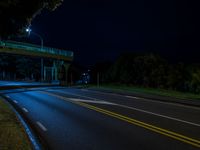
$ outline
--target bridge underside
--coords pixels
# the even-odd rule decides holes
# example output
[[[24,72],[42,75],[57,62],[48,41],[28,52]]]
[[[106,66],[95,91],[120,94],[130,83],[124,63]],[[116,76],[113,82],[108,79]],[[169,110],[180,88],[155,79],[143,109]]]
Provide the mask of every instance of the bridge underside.
[[[63,85],[67,85],[67,72],[70,64],[73,59],[74,58],[69,56],[69,57],[57,54],[52,54],[44,52],[34,51],[29,51],[21,49],[17,49],[4,47],[0,47],[0,53],[16,55],[21,55],[25,56],[41,58],[41,81],[48,82],[56,81],[60,81],[60,84]],[[47,58],[53,60],[52,66],[45,66],[44,59],[45,58]]]

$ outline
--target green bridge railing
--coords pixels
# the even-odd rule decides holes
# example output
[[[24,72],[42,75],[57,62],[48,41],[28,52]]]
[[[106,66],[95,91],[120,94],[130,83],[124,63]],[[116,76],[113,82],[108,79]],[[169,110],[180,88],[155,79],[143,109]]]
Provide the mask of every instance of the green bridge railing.
[[[53,48],[47,47],[43,47],[43,48],[40,46],[32,44],[19,42],[13,41],[0,41],[0,47],[12,48],[17,49],[21,49],[29,51],[33,51],[47,53],[57,55],[62,55],[68,57],[73,57],[73,52],[71,51],[64,50]]]

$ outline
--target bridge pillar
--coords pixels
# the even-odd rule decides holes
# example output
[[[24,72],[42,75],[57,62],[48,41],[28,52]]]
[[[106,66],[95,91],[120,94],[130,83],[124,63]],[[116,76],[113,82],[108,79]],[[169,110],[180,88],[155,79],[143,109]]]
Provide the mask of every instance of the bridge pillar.
[[[44,79],[44,61],[42,57],[41,60],[41,83]]]
[[[53,80],[58,81],[58,69],[60,65],[60,61],[56,60],[53,60],[53,74],[54,78],[51,79],[55,79]]]
[[[59,69],[59,75],[58,76],[60,81],[60,85],[63,86],[67,86],[68,84],[68,69],[70,65],[69,63],[63,61],[62,60],[61,65]]]
[[[48,81],[48,82],[53,81],[57,81],[61,80],[59,78],[59,70],[60,66],[61,66],[63,65],[64,69],[63,68],[63,73],[67,72],[65,70],[66,66],[65,64],[64,66],[63,61],[55,60],[52,61],[52,66],[43,66],[44,70],[43,68],[43,74],[44,72],[43,77],[43,81]],[[62,81],[64,81],[64,77],[62,77]],[[64,76],[64,75],[65,74],[61,75]],[[68,71],[68,68],[67,69]]]
[[[65,71],[66,72],[65,77],[65,84],[63,85],[68,85],[68,71],[70,64],[68,63],[64,63]]]
[[[53,64],[52,75],[52,80],[55,80],[56,82],[56,71],[57,69],[55,60],[53,60]]]

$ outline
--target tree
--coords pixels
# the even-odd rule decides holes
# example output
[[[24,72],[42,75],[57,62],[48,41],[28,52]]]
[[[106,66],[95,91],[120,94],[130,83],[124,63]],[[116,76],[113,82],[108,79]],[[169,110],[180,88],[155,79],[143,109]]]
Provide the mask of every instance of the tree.
[[[5,75],[6,69],[9,63],[6,61],[8,57],[9,56],[3,55],[5,54],[0,54],[0,77],[1,81],[3,79],[5,79]]]
[[[200,91],[200,71],[199,66],[197,67],[192,71],[191,76],[190,82],[189,85],[190,89],[188,89],[192,92],[197,94],[198,93],[199,95]]]
[[[36,59],[38,58],[33,58],[22,56],[15,56],[16,60],[15,63],[16,67],[16,71],[15,69],[17,79],[36,79],[37,81],[37,77],[40,73],[40,64],[38,60]]]
[[[121,55],[111,67],[109,67],[110,69],[109,68],[106,74],[106,77],[108,81],[118,83],[127,83],[127,84],[131,82],[129,81],[133,81],[133,76],[132,76],[133,74],[136,75],[132,72],[134,71],[133,66],[134,65],[133,61],[135,57],[135,54],[133,53],[125,53]]]
[[[64,0],[1,0],[0,3],[0,16],[1,20],[0,27],[0,39],[3,38],[7,38],[7,37],[12,35],[23,34],[25,30],[24,28],[25,28],[30,25],[32,20],[36,15],[40,13],[42,9],[46,8],[52,11],[56,9],[62,2]]]
[[[0,54],[0,76],[1,76],[0,78],[2,79],[11,80],[9,79],[14,78],[15,74],[14,75],[15,70],[15,66],[13,65],[16,61],[15,55],[14,57],[13,55],[9,56],[8,54]]]
[[[99,78],[100,82],[107,83],[107,82],[110,78],[109,79],[109,74],[108,72],[112,64],[111,62],[107,61],[103,62],[99,62],[94,65],[91,69],[90,76],[91,74],[91,82],[93,83],[97,83],[98,77],[99,75]]]
[[[110,76],[110,80],[116,82],[131,85],[131,84],[135,85],[151,87],[164,87],[165,81],[166,83],[166,78],[167,62],[159,56],[157,55],[152,54],[138,55],[130,53],[126,54],[121,55],[112,67],[112,68],[108,73]]]
[[[177,63],[179,64],[174,64],[169,66],[167,81],[167,84],[168,88],[175,90],[184,91],[188,90],[187,89],[187,83],[191,77],[190,72],[188,69],[187,65],[182,63]]]

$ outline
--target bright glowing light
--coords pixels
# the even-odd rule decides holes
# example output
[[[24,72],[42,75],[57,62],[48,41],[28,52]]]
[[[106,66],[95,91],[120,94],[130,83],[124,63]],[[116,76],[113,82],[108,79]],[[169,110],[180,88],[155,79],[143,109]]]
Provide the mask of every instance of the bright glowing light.
[[[31,29],[30,28],[26,28],[26,32],[31,32]]]

